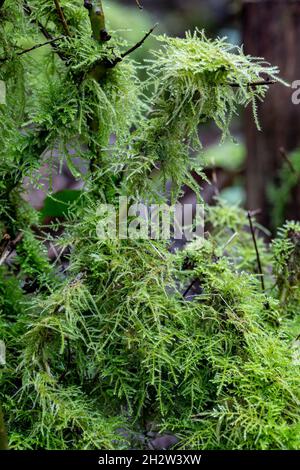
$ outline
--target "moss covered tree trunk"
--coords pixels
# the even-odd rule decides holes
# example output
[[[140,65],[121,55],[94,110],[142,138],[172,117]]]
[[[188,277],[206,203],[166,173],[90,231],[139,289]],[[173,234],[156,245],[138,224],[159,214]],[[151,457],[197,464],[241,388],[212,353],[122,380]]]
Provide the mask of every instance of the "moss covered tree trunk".
[[[292,97],[293,89],[280,86],[275,84],[271,88],[265,101],[259,105],[259,119],[263,132],[258,132],[253,121],[251,108],[246,111],[245,124],[247,148],[247,184],[248,206],[250,210],[261,209],[260,221],[266,225],[270,225],[270,206],[267,193],[269,183],[276,182],[278,170],[283,165],[283,160],[280,149],[284,149],[288,152],[300,146],[300,105],[292,104]],[[281,76],[290,83],[300,79],[300,57],[298,49],[300,41],[300,1],[286,0],[244,0],[243,11],[243,39],[246,53],[265,58],[269,62],[278,64],[281,71]],[[300,211],[300,184],[293,194],[291,203],[286,210],[286,218],[293,219],[299,219]]]

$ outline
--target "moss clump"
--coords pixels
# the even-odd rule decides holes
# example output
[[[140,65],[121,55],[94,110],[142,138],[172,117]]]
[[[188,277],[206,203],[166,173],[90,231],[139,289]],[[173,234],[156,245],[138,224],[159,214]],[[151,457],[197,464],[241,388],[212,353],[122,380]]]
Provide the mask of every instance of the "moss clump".
[[[232,116],[240,105],[253,104],[266,95],[267,86],[252,86],[264,73],[277,81],[278,70],[233,48],[222,39],[212,40],[197,31],[183,39],[159,37],[163,45],[146,67],[148,78],[145,84],[139,81],[135,65],[126,53],[128,46],[114,34],[110,43],[91,30],[88,14],[79,0],[61,2],[71,35],[49,45],[42,55],[17,54],[16,41],[22,45],[24,40],[41,41],[41,32],[58,37],[64,32],[53,2],[30,1],[24,11],[20,2],[7,0],[1,10],[1,56],[0,79],[6,81],[9,106],[1,106],[1,139],[0,188],[1,210],[0,279],[0,339],[5,341],[7,353],[6,364],[0,368],[1,401],[11,449],[125,449],[146,445],[140,436],[147,429],[174,432],[179,438],[178,447],[186,449],[299,449],[299,368],[294,354],[297,306],[299,289],[297,224],[288,224],[273,245],[273,256],[260,240],[259,246],[266,275],[266,292],[261,292],[256,269],[256,255],[246,226],[247,218],[242,209],[225,206],[221,201],[208,210],[209,236],[192,242],[184,250],[172,252],[166,242],[157,240],[99,239],[96,228],[105,222],[105,216],[97,214],[98,203],[116,204],[119,196],[126,196],[132,201],[169,202],[165,192],[167,182],[171,182],[171,197],[176,200],[184,183],[200,192],[190,174],[191,168],[201,174],[201,159],[191,159],[191,150],[199,149],[198,125],[212,119],[226,137]],[[72,155],[85,159],[89,167],[81,195],[64,215],[64,220],[53,224],[46,236],[36,213],[22,200],[22,182],[25,177],[35,180],[35,171],[46,162],[51,165],[54,152],[61,162],[66,161],[74,175],[80,174]],[[44,243],[49,241],[69,251],[63,262],[51,263],[45,253]],[[282,292],[288,292],[290,302],[282,302]],[[12,26],[16,24],[22,26],[17,34]],[[53,236],[59,228],[61,236]]]

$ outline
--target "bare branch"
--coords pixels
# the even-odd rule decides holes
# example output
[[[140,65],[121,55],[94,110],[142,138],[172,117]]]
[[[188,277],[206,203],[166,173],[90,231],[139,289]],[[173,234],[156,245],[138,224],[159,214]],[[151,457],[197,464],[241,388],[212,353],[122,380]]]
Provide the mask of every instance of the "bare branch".
[[[62,36],[60,37],[54,38],[50,40],[40,44],[37,44],[31,47],[18,52],[17,53],[16,55],[19,56],[30,52],[39,48],[43,47],[47,45],[50,45],[55,42],[62,39],[64,37]],[[5,62],[10,60],[10,58],[0,58],[0,62]]]
[[[121,54],[121,58],[123,59],[130,54],[143,45],[143,44],[146,40],[152,33],[154,30],[158,25],[158,23],[156,23],[145,35],[142,39],[127,51],[125,53]]]
[[[250,229],[256,254],[257,263],[258,267],[258,272],[259,270],[261,285],[263,293],[265,290],[264,276],[263,274],[261,262],[257,244],[255,233],[252,220],[252,215],[250,211],[248,211],[248,217]]]
[[[182,295],[185,298],[186,297],[188,293],[192,288],[198,280],[197,278],[193,280],[186,289]]]
[[[151,34],[158,25],[158,23],[156,23],[145,35],[142,39],[128,50],[120,55],[121,56],[114,59],[114,60],[107,63],[107,67],[110,68],[112,68],[120,62],[126,57],[133,52],[143,45],[143,44],[146,40]]]
[[[70,36],[70,33],[68,25],[66,21],[65,16],[60,4],[59,0],[54,0],[55,5],[57,13],[59,17],[61,22],[66,36]]]
[[[286,162],[290,169],[292,173],[297,174],[297,172],[291,161],[288,156],[285,149],[282,146],[279,150],[279,152],[284,161],[286,161]]]
[[[249,83],[246,86],[250,88],[252,87],[254,88],[260,86],[264,86],[273,84],[278,83],[274,80],[266,79],[268,80],[263,80],[255,82]],[[236,83],[228,83],[229,86],[238,88],[239,86],[240,88],[240,84]]]

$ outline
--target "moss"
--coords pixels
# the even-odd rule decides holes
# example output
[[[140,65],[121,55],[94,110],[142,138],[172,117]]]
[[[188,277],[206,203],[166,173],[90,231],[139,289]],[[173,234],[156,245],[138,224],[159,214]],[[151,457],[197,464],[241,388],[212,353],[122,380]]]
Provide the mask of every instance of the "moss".
[[[20,3],[7,0],[3,8],[1,53],[10,59],[1,64],[0,78],[7,81],[9,106],[1,108],[1,153],[0,174],[1,220],[0,333],[6,344],[8,363],[0,368],[1,401],[11,449],[130,449],[140,441],[138,436],[151,424],[155,430],[172,432],[179,436],[178,446],[185,449],[299,449],[299,366],[295,358],[297,324],[296,315],[299,301],[298,224],[286,224],[271,250],[258,240],[266,281],[266,292],[261,292],[256,266],[256,256],[244,211],[218,201],[215,207],[207,208],[210,236],[190,243],[183,250],[172,252],[166,242],[155,240],[100,240],[96,229],[105,219],[96,212],[99,203],[115,203],[121,194],[131,200],[167,201],[165,182],[172,180],[172,198],[177,198],[184,183],[200,192],[190,174],[191,168],[201,173],[201,151],[197,160],[191,158],[191,151],[201,149],[197,125],[212,119],[227,137],[231,118],[240,105],[253,105],[267,93],[267,86],[249,87],[265,73],[277,81],[278,69],[234,49],[223,40],[208,40],[203,32],[188,33],[184,39],[159,37],[162,47],[146,65],[148,79],[142,84],[137,77],[137,65],[128,58],[114,62],[128,46],[115,34],[109,43],[92,39],[88,13],[80,1],[61,1],[72,36],[46,48],[44,55],[16,54],[15,41],[26,33],[27,40],[40,41],[41,23],[55,38],[63,32],[52,1],[30,2],[31,9],[25,15]],[[62,223],[63,233],[59,238],[43,237],[38,215],[22,200],[22,181],[25,176],[33,178],[34,172],[44,162],[52,163],[51,155],[55,149],[76,174],[68,148],[75,141],[76,154],[91,163],[80,198]],[[67,269],[60,270],[48,260],[43,243],[47,239],[69,249]],[[22,234],[10,260],[4,255],[8,241]],[[282,301],[282,292],[288,292],[289,301]],[[13,23],[21,26],[20,33],[14,32]]]

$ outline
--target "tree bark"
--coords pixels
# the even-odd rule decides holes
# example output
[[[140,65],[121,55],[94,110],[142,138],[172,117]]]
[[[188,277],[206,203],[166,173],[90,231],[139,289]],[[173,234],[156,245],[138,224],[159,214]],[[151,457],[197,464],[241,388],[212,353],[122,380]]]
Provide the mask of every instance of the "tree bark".
[[[5,427],[3,415],[1,407],[1,403],[0,406],[0,450],[7,450],[8,448],[7,436]]]
[[[271,207],[267,194],[267,188],[270,183],[276,183],[278,172],[283,163],[280,148],[290,151],[300,146],[300,105],[292,104],[292,97],[293,89],[277,84],[271,86],[265,102],[259,105],[259,119],[263,132],[258,132],[253,121],[251,109],[246,110],[245,127],[247,151],[247,186],[248,206],[249,210],[261,209],[260,222],[267,226],[271,226],[270,211]],[[280,76],[290,83],[300,79],[300,58],[298,47],[300,40],[300,0],[244,0],[243,9],[243,40],[246,53],[261,57],[280,68]],[[286,218],[299,219],[300,211],[300,187],[297,187],[292,202],[286,211]]]

